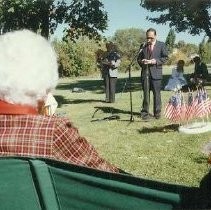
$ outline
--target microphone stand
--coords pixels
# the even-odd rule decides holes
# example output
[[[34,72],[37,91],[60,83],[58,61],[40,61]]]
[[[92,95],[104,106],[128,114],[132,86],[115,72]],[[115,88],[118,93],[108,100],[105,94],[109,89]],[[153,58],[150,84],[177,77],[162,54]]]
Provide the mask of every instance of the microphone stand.
[[[141,51],[143,47],[144,46],[141,46],[138,52],[138,54],[137,52],[128,66],[128,69],[127,67],[129,74],[129,86],[130,102],[130,122],[134,122],[133,111],[132,96],[132,92],[131,77],[131,67],[133,66],[134,62],[138,56]]]
[[[147,103],[149,106],[150,94],[149,79],[149,64],[147,64],[146,69],[146,88],[145,93],[146,91],[146,97]],[[147,50],[147,59],[149,60],[151,55],[150,54],[148,48]]]

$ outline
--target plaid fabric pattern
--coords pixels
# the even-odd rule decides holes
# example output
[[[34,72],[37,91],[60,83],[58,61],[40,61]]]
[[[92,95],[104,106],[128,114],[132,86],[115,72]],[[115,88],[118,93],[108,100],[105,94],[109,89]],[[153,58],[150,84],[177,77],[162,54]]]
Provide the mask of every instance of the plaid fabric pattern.
[[[0,115],[0,156],[23,156],[40,157],[53,159],[69,163],[95,168],[101,170],[114,172],[118,172],[118,169],[112,165],[101,158],[93,146],[88,143],[87,140],[79,135],[78,131],[72,124],[69,120],[63,118],[55,117],[47,117],[39,115]]]

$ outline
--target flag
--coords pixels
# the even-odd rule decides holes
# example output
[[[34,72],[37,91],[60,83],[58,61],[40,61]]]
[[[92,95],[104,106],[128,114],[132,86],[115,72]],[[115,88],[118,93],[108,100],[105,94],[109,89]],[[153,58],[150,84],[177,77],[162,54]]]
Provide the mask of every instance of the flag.
[[[168,103],[165,108],[164,112],[164,116],[168,119],[174,122],[177,122],[180,118],[181,99],[180,97],[177,93],[176,95],[173,95],[170,99]]]
[[[180,122],[182,122],[186,121],[186,116],[187,106],[185,102],[184,96],[181,94],[181,99],[180,114]]]
[[[186,117],[185,117],[187,121],[188,121],[193,118],[194,112],[194,106],[193,102],[194,102],[193,92],[189,92],[188,95],[188,101],[186,111]]]
[[[198,103],[196,107],[195,116],[198,117],[202,118],[203,117],[209,114],[210,110],[209,108],[210,106],[210,101],[207,95],[206,91],[202,90],[199,90],[198,93]]]
[[[169,100],[169,101],[166,106],[164,110],[164,115],[167,119],[171,119],[173,111],[173,107],[174,109],[173,104],[174,99],[175,101],[175,96],[172,96]]]

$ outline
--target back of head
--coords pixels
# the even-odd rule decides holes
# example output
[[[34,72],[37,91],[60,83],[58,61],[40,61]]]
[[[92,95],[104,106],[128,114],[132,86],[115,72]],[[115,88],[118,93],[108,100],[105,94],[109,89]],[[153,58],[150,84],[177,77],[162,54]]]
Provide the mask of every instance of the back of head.
[[[182,72],[185,70],[183,69],[185,64],[185,61],[183,60],[178,60],[177,65],[177,71]]]
[[[194,62],[196,63],[200,63],[201,60],[199,56],[195,56],[193,59]]]
[[[117,45],[112,42],[110,42],[106,43],[107,52],[108,51],[116,51],[117,49]]]
[[[57,84],[58,78],[58,74],[57,57],[55,52],[49,41],[42,36],[28,30],[23,30],[19,31],[9,32],[5,34],[0,36],[0,79],[1,77],[0,86],[0,99],[9,103],[37,106],[37,101],[42,99],[46,96],[47,92],[54,88]]]

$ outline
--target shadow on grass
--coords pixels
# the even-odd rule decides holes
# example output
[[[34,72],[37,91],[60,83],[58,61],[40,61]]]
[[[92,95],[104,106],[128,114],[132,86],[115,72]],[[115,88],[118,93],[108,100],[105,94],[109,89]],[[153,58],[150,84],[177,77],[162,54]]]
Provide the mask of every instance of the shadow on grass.
[[[95,111],[93,115],[92,114],[92,118],[94,118],[96,113],[99,111],[100,111],[107,114],[130,114],[130,111],[123,110],[108,106],[95,106],[94,109],[95,107]],[[133,112],[134,115],[139,115],[141,114],[137,112]]]
[[[59,109],[61,107],[63,106],[61,105],[68,104],[73,104],[88,103],[93,103],[100,102],[104,102],[103,100],[89,99],[79,99],[73,100],[67,99],[60,95],[54,95],[55,98],[58,104]]]
[[[130,111],[120,110],[122,109],[117,109],[112,107],[104,106],[100,107],[102,106],[97,106],[93,108],[95,108],[94,114],[93,112],[92,117],[92,118],[91,122],[102,121],[108,121],[112,120],[123,121],[130,123],[128,125],[131,123],[130,119],[126,120],[128,119],[123,120],[121,119],[122,115],[120,118],[119,114],[125,114],[127,115],[132,113]],[[96,115],[98,111],[100,111],[104,113],[106,115],[103,117],[98,117],[97,119]],[[140,113],[137,112],[133,112],[133,115],[138,115],[139,117]]]
[[[60,83],[57,87],[56,89],[61,90],[69,90],[71,91],[75,87],[84,89],[86,91],[93,91],[98,93],[102,93],[104,88],[104,83],[102,79],[80,79],[79,77],[77,81],[77,79],[69,83]],[[116,92],[118,93],[123,92],[128,92],[130,87],[129,80],[128,76],[124,78],[118,78],[117,83],[117,88]],[[132,91],[136,91],[141,90],[141,80],[139,76],[135,77],[131,77],[131,89]],[[168,82],[170,75],[163,75],[162,84],[163,89]],[[210,86],[211,85],[211,81],[210,81],[205,84],[206,86]],[[189,74],[184,75],[187,79],[189,78]]]
[[[195,162],[199,164],[206,164],[207,162],[208,161],[206,157],[200,156],[195,158],[194,157],[194,162]]]
[[[169,124],[171,125],[159,126],[159,127],[157,126],[149,128],[148,127],[144,127],[141,129],[139,129],[139,133],[141,134],[150,133],[157,132],[161,132],[165,133],[170,132],[178,131],[178,129],[179,125],[177,124]]]
[[[98,93],[102,93],[104,88],[104,83],[102,79],[80,79],[79,77],[78,81],[76,78],[76,80],[69,83],[60,83],[57,87],[56,89],[61,90],[70,90],[70,91],[74,88],[81,88],[85,90],[86,91],[93,91]],[[130,89],[130,82],[128,77],[124,77],[126,78],[118,78],[117,82],[117,86],[116,93],[124,92],[128,92]],[[131,80],[131,90],[133,91],[137,91],[142,89],[141,84],[141,80],[139,76],[135,77],[132,77]],[[162,83],[162,87],[163,87],[167,84],[169,77],[169,75],[163,75]]]
[[[54,95],[55,98],[58,104],[58,108],[59,108],[63,107],[61,106],[65,104],[70,104],[71,103],[69,99],[67,99],[60,95]]]
[[[81,88],[86,91],[92,91],[99,94],[103,93],[104,89],[104,84],[103,80],[97,80],[99,79],[93,80],[84,79],[80,79],[69,83],[60,83],[56,88],[56,89],[61,90],[67,90],[71,91],[74,88]],[[116,93],[127,92],[129,91],[129,82],[128,78],[118,78],[117,83]],[[131,79],[131,87],[132,91],[142,90],[141,89],[140,77],[134,77],[132,78]]]

